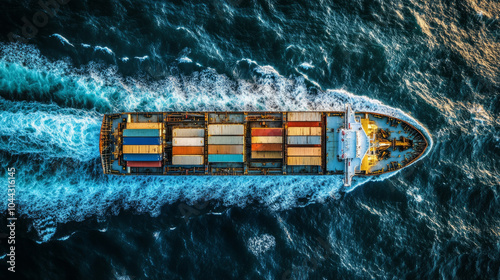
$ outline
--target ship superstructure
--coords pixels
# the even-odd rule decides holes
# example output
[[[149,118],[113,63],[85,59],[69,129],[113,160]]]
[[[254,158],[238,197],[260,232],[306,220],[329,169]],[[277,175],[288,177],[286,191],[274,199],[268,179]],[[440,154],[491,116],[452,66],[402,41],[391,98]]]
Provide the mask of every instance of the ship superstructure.
[[[407,166],[419,158],[427,148],[428,144],[423,134],[410,124],[401,120],[381,114],[364,112],[354,112],[349,106],[342,112],[136,112],[104,115],[100,138],[100,150],[104,174],[127,175],[344,175],[344,186],[350,186],[353,176],[377,175],[398,170]]]

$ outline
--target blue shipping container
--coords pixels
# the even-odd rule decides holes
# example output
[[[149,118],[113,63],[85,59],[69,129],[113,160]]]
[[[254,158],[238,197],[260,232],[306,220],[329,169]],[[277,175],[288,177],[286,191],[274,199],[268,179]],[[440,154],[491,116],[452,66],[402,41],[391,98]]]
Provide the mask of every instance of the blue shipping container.
[[[162,160],[162,155],[160,154],[125,154],[124,153],[123,158],[125,161],[158,161]]]
[[[320,145],[321,143],[321,136],[288,136],[288,140],[287,143],[291,145]]]
[[[123,138],[123,145],[160,145],[161,143],[161,138],[159,137],[125,137],[127,138]]]
[[[160,135],[160,130],[156,129],[124,129],[123,132],[123,136],[126,137],[159,137]]]
[[[243,155],[241,154],[209,154],[208,157],[208,161],[211,162],[243,162]]]

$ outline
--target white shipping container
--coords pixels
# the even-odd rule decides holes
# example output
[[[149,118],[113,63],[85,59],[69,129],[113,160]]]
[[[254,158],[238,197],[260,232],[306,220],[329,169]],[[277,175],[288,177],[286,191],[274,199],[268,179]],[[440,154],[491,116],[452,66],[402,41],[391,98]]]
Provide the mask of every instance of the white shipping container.
[[[172,158],[172,164],[175,165],[203,165],[204,163],[204,156],[202,155],[174,155]]]
[[[308,165],[308,166],[312,165],[317,166],[321,165],[321,157],[287,157],[287,165],[293,166],[294,165]]]
[[[198,137],[185,138],[177,137],[178,138],[173,138],[172,145],[173,146],[204,146],[204,138]]]
[[[279,143],[279,144],[283,143],[283,137],[281,136],[258,136],[256,137],[251,137],[251,139],[252,143],[257,144],[266,144]]]
[[[301,121],[316,122],[320,122],[321,120],[321,113],[317,112],[289,112],[288,115],[288,121]]]
[[[204,129],[202,128],[174,128],[172,131],[172,136],[175,137],[204,137]]]
[[[289,136],[287,142],[290,145],[317,145],[321,144],[321,137],[319,136]]]
[[[208,134],[211,135],[244,135],[244,125],[238,124],[220,124],[214,125],[216,124],[210,124],[212,125],[208,125]]]
[[[287,132],[288,135],[293,136],[306,136],[310,135],[311,136],[321,136],[321,127],[288,127]]]
[[[209,136],[208,140],[208,144],[211,145],[243,145],[244,143],[244,136]]]

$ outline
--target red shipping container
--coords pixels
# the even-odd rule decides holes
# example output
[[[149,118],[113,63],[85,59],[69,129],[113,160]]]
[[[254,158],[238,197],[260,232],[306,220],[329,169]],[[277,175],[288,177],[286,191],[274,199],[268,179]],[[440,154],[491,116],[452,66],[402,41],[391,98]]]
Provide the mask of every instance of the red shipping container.
[[[174,146],[176,147],[172,147],[172,154],[175,155],[203,155],[204,153],[204,147],[192,146]]]
[[[162,162],[160,161],[127,161],[127,167],[162,167]]]
[[[288,122],[288,127],[319,127],[321,126],[321,122]]]
[[[252,144],[251,149],[253,151],[282,151],[282,144]]]
[[[282,136],[282,128],[252,128],[251,132],[251,136]]]

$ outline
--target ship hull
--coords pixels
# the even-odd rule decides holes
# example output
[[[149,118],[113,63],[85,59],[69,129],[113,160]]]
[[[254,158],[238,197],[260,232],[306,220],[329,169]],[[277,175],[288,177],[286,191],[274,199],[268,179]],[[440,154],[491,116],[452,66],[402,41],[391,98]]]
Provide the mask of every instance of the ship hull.
[[[100,138],[100,151],[104,174],[118,175],[338,175],[345,174],[347,186],[351,183],[348,176],[374,176],[399,170],[418,160],[424,153],[428,145],[423,133],[407,122],[381,114],[365,112],[353,112],[348,111],[331,112],[151,112],[107,114],[103,117]]]

